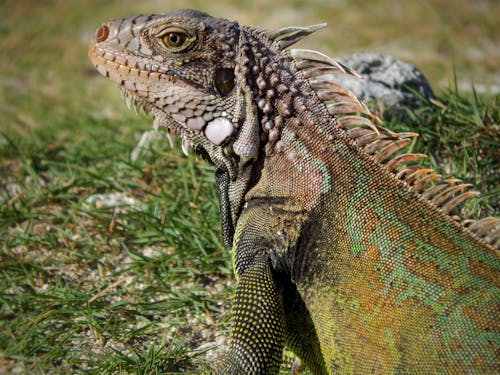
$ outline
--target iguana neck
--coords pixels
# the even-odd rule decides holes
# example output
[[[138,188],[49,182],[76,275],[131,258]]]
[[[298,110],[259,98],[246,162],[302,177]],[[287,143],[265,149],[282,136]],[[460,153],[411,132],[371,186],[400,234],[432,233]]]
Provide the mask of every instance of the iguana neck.
[[[331,182],[329,168],[326,162],[334,151],[334,138],[341,137],[346,143],[352,143],[335,125],[335,120],[327,111],[325,106],[311,88],[307,80],[301,77],[287,51],[283,51],[261,37],[249,40],[245,47],[246,61],[247,84],[252,88],[253,102],[258,115],[263,152],[259,153],[264,167],[255,169],[260,175],[246,196],[247,201],[253,199],[280,199],[292,211],[309,211],[317,204],[320,197],[329,191]]]

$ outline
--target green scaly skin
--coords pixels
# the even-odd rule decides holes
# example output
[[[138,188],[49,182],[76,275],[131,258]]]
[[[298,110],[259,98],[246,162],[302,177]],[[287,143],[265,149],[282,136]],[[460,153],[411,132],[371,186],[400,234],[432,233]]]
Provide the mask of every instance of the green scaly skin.
[[[221,374],[273,374],[279,371],[284,344],[291,348],[315,374],[358,373],[499,373],[500,338],[498,326],[500,306],[499,275],[500,261],[495,251],[497,222],[478,221],[473,233],[446,213],[466,195],[443,194],[454,182],[432,183],[425,188],[392,170],[380,155],[386,145],[394,145],[405,137],[371,125],[359,127],[371,140],[342,126],[348,118],[363,123],[363,118],[342,116],[365,109],[361,103],[333,83],[321,81],[315,67],[349,71],[308,52],[283,49],[320,27],[290,28],[268,33],[188,9],[160,15],[140,16],[110,21],[101,26],[90,43],[89,56],[98,70],[119,85],[131,102],[153,114],[155,123],[182,137],[184,150],[190,145],[215,166],[225,244],[232,244],[238,286],[234,302],[229,352],[216,371]],[[339,105],[347,100],[349,108]]]

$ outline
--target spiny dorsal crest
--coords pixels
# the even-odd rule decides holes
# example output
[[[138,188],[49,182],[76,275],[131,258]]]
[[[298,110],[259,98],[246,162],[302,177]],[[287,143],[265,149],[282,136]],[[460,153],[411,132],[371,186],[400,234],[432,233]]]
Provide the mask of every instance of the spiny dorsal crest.
[[[266,32],[267,37],[275,41],[281,49],[285,49],[289,46],[294,44],[305,37],[316,31],[326,27],[328,25],[325,23],[318,24],[305,27],[292,26]]]
[[[404,182],[424,199],[442,211],[445,215],[450,215],[451,211],[466,200],[479,194],[477,191],[466,191],[471,185],[452,178],[444,179],[430,169],[417,165],[406,165],[409,162],[423,158],[427,155],[412,153],[395,154],[410,144],[412,138],[417,137],[418,133],[406,132],[396,133],[379,125],[382,121],[355,94],[334,80],[335,74],[346,74],[355,76],[362,79],[357,73],[327,56],[316,51],[304,49],[292,49],[287,52],[294,61],[303,78],[307,80],[321,101],[325,104],[329,114],[335,117],[337,125],[346,131],[349,137],[355,141],[358,146],[380,163],[386,166],[396,178]],[[477,237],[496,249],[500,249],[500,218],[488,217],[479,220],[463,219],[457,216],[450,217],[466,227]],[[282,50],[308,35],[326,26],[326,24],[319,24],[306,27],[289,27],[267,32],[268,38],[273,39]]]

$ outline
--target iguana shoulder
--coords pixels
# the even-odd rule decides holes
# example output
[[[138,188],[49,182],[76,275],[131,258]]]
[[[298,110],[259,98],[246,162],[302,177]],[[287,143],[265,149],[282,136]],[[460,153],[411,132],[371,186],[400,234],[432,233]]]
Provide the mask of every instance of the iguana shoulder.
[[[218,373],[277,373],[285,343],[316,373],[475,372],[494,372],[498,370],[500,290],[498,280],[499,219],[463,220],[453,212],[458,205],[478,193],[466,190],[469,186],[453,179],[443,179],[431,170],[412,164],[423,155],[401,152],[416,134],[391,132],[350,91],[328,78],[330,73],[356,74],[344,66],[315,51],[286,48],[324,25],[283,28],[269,33],[188,9],[160,15],[140,16],[106,22],[97,31],[90,44],[89,55],[97,70],[118,84],[129,101],[153,114],[155,126],[166,127],[169,134],[182,136],[184,149],[190,146],[215,166],[225,244],[231,244],[238,285],[234,301],[230,351],[219,367]]]

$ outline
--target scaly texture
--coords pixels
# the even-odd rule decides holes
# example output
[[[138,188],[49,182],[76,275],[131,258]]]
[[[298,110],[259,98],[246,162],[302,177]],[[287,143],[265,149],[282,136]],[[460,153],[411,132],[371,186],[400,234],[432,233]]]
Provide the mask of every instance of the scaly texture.
[[[378,124],[379,120],[351,92],[327,78],[330,73],[356,74],[315,50],[284,49],[325,25],[291,27],[266,32],[188,9],[160,15],[140,16],[106,22],[97,31],[90,44],[89,55],[97,70],[118,84],[128,102],[153,114],[155,127],[166,127],[169,135],[181,135],[184,152],[191,146],[215,166],[225,244],[232,244],[238,286],[233,306],[230,351],[217,369],[220,374],[246,373],[265,374],[277,373],[284,344],[288,345],[314,373],[499,373],[499,257],[499,219],[463,220],[453,212],[462,201],[477,194],[455,179],[444,180],[430,170],[410,163],[423,155],[397,153],[417,134],[392,132]]]

